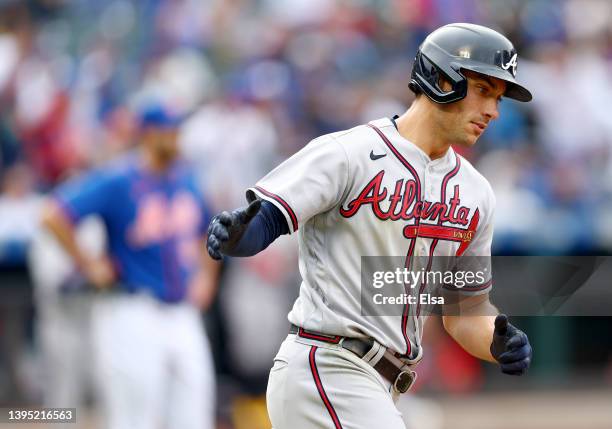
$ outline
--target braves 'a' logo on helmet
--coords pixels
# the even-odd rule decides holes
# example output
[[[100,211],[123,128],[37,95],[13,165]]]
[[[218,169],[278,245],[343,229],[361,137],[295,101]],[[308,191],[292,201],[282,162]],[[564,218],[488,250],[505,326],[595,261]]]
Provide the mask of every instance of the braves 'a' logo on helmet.
[[[517,64],[517,54],[516,52],[506,64],[502,63],[501,67],[505,70],[509,70],[511,66],[512,68],[511,72],[513,76],[516,76]]]

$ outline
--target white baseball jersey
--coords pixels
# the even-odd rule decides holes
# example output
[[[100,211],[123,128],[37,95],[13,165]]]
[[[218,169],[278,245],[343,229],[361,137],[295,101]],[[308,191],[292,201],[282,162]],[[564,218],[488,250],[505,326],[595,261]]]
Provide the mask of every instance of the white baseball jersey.
[[[299,295],[288,317],[291,322],[306,329],[332,335],[355,337],[372,337],[382,344],[412,359],[419,359],[422,352],[420,345],[424,320],[417,305],[406,304],[401,315],[363,316],[360,300],[362,256],[405,256],[407,266],[415,257],[450,256],[473,255],[490,257],[494,196],[488,181],[467,161],[450,148],[443,157],[432,160],[417,146],[401,136],[390,119],[383,118],[361,126],[317,138],[273,170],[248,191],[274,204],[285,216],[291,233],[299,231],[299,265],[302,281]],[[461,293],[487,293],[491,287],[490,271],[482,283],[461,289]]]

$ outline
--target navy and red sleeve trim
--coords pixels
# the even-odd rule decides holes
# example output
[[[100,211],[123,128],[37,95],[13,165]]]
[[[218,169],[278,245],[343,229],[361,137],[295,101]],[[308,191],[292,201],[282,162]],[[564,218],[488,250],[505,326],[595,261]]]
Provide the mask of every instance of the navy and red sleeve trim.
[[[230,256],[252,256],[260,252],[266,248],[281,235],[289,233],[289,228],[287,220],[281,210],[271,202],[263,199],[259,213],[252,219],[240,240],[233,249],[226,254]]]
[[[297,231],[298,227],[298,221],[297,217],[295,213],[289,204],[281,197],[259,186],[253,187],[262,194],[272,199],[278,203],[285,211],[288,215],[290,219],[293,232]]]

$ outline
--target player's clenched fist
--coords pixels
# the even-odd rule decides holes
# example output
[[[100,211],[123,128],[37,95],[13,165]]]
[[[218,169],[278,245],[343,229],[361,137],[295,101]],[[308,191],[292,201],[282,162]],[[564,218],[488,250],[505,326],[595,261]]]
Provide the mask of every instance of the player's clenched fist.
[[[213,217],[209,226],[208,231],[207,249],[210,256],[214,259],[218,260],[222,259],[222,255],[231,253],[242,237],[249,223],[259,211],[261,206],[261,201],[257,199],[250,203],[248,207],[237,209],[231,212],[225,211]]]
[[[502,372],[506,374],[515,375],[522,375],[526,372],[530,365],[532,356],[532,349],[526,334],[508,322],[508,317],[504,314],[499,314],[495,320],[495,327],[492,344],[490,348],[492,356],[499,362]]]

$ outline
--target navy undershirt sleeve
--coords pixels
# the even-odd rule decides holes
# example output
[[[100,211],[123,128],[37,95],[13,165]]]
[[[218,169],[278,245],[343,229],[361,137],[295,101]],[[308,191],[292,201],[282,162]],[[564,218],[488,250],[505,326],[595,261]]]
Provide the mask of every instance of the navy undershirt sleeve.
[[[252,219],[242,237],[229,256],[252,256],[260,252],[266,248],[277,238],[281,235],[288,234],[289,230],[287,222],[283,214],[275,205],[263,199],[259,213]]]

